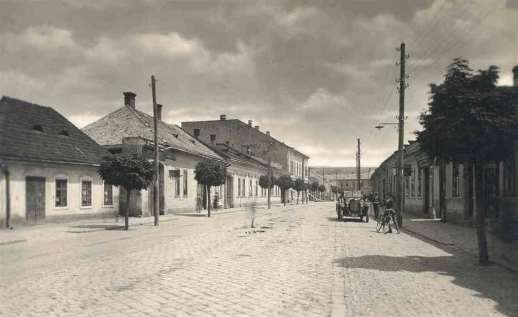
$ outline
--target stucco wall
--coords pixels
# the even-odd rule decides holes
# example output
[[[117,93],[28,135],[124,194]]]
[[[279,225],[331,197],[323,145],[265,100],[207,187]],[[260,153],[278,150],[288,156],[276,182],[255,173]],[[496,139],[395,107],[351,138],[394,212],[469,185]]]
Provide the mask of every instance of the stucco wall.
[[[11,218],[13,223],[20,222],[25,222],[26,214],[26,177],[45,177],[45,216],[47,221],[55,217],[70,216],[79,216],[101,214],[114,214],[118,207],[118,189],[113,186],[113,205],[109,206],[104,206],[104,185],[102,180],[97,174],[97,167],[89,166],[60,165],[54,164],[40,164],[13,162],[9,162],[11,203]],[[55,181],[56,177],[63,177],[68,180],[67,189],[67,207],[55,207]],[[80,183],[82,179],[90,179],[92,182],[92,206],[86,207],[81,207],[81,187]],[[0,191],[1,205],[0,209],[1,221],[5,222],[5,179],[2,174],[0,186]]]

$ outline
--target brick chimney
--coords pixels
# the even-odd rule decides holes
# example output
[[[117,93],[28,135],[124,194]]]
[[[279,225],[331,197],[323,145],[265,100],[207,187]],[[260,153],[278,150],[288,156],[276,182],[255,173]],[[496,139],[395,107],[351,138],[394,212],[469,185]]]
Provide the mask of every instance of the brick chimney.
[[[162,119],[162,110],[163,106],[161,104],[157,104],[157,118],[160,122]]]
[[[220,116],[220,120],[224,121],[225,119],[226,121],[226,114],[221,114]]]
[[[248,120],[248,124],[251,128],[253,124],[253,120]]]
[[[257,125],[256,124],[255,129],[259,130],[261,128],[259,127],[261,126]]]
[[[136,94],[132,92],[125,92],[123,93],[124,97],[124,102],[125,106],[129,107],[133,109],[135,109],[135,100]]]
[[[513,85],[514,87],[518,87],[518,65],[516,66],[512,69],[513,73]]]

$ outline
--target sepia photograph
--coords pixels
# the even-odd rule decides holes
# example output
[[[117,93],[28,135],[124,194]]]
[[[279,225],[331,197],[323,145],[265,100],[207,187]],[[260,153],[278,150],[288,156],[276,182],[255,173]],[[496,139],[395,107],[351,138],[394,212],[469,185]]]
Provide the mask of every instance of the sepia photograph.
[[[371,317],[384,316],[518,316],[518,0],[0,0],[0,317],[277,316]]]

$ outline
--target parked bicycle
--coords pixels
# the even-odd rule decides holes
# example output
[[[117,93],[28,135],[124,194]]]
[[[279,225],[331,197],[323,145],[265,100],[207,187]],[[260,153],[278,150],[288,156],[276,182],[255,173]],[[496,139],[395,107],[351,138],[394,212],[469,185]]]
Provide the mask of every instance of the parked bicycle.
[[[377,220],[377,224],[376,228],[377,232],[391,233],[393,227],[397,234],[401,233],[400,232],[399,226],[397,221],[397,217],[394,209],[390,208],[386,208],[384,212]]]

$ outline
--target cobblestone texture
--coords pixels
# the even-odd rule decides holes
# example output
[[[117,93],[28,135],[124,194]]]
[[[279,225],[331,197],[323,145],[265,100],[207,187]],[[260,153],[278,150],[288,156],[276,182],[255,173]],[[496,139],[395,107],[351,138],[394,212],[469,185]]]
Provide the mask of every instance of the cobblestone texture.
[[[321,203],[304,207],[296,206],[259,211],[255,229],[248,228],[250,220],[246,212],[219,215],[212,218],[177,216],[161,223],[159,228],[143,225],[129,231],[107,230],[101,225],[63,225],[40,230],[36,228],[28,230],[19,242],[0,244],[0,316],[330,316],[452,316],[518,315],[518,278],[498,267],[477,268],[473,256],[438,247],[405,234],[379,234],[374,232],[374,223],[335,222],[333,204]]]

